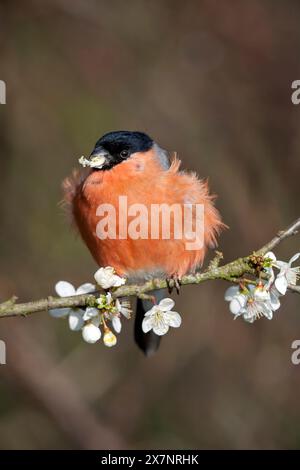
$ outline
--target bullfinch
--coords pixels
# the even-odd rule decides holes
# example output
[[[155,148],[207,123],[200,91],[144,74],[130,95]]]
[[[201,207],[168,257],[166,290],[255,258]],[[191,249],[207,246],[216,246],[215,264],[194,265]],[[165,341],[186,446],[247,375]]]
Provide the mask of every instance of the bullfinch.
[[[73,220],[84,241],[99,267],[112,266],[118,275],[128,278],[129,282],[140,282],[157,277],[163,277],[168,280],[175,279],[177,287],[182,276],[201,267],[207,248],[216,247],[216,238],[223,226],[220,215],[214,205],[214,196],[209,193],[208,183],[197,178],[196,174],[180,170],[180,162],[176,156],[172,157],[144,132],[122,131],[108,132],[98,140],[88,160],[88,169],[75,171],[63,182],[64,198],[70,208]],[[149,300],[138,299],[135,320],[135,341],[147,356],[155,352],[159,345],[160,337],[153,332],[144,333],[141,328],[145,312],[153,306]],[[191,234],[174,229],[175,219],[181,221],[186,207],[189,208],[190,232],[194,230],[198,220],[201,220],[201,237],[195,238],[199,241],[190,247]],[[159,212],[162,207],[169,209],[170,219],[169,231],[166,236],[158,222],[165,223],[165,214],[159,219]],[[161,290],[153,293],[154,297],[158,302],[166,293]],[[115,220],[106,220],[106,228],[100,221],[105,213]],[[176,219],[172,208],[182,209],[181,215]],[[158,218],[153,218],[153,208],[158,208]],[[194,210],[198,205],[202,209],[199,214]],[[133,218],[139,213],[139,223]],[[135,230],[128,230],[133,222]]]

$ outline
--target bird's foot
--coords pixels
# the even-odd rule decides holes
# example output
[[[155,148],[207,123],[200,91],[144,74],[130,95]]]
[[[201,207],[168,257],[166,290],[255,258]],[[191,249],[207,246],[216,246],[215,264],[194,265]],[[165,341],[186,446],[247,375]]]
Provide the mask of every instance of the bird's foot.
[[[179,295],[181,286],[181,280],[180,278],[176,273],[169,278],[166,279],[167,286],[169,294],[171,294],[173,290],[174,286],[178,295]]]

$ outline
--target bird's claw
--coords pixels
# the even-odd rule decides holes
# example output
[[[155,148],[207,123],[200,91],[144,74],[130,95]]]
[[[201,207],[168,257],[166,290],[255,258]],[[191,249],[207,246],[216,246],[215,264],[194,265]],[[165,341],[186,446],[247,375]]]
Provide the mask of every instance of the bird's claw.
[[[178,295],[179,295],[181,286],[180,279],[177,275],[174,275],[169,278],[166,279],[167,286],[169,294],[173,294],[172,293],[174,286]]]

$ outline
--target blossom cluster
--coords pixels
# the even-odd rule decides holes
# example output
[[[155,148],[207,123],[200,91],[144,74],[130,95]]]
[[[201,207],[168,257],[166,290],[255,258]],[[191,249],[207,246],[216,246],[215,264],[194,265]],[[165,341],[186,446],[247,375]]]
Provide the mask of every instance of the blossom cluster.
[[[132,313],[129,300],[114,298],[113,293],[114,289],[125,284],[126,279],[116,274],[114,267],[101,267],[94,275],[96,284],[86,283],[82,285],[77,289],[70,283],[66,281],[60,281],[56,284],[55,289],[58,296],[63,297],[85,294],[94,294],[93,299],[87,307],[81,308],[65,308],[53,309],[49,311],[50,315],[57,318],[67,318],[71,331],[80,331],[84,340],[89,343],[96,343],[102,338],[105,345],[112,348],[117,342],[117,335],[122,331],[122,318],[130,319]],[[274,312],[280,308],[280,298],[286,294],[288,288],[295,286],[300,276],[300,266],[295,267],[291,265],[300,257],[300,253],[295,254],[288,262],[277,260],[273,252],[269,252],[261,258],[262,260],[259,278],[254,281],[244,279],[237,285],[229,287],[225,293],[225,300],[229,302],[229,309],[235,318],[242,317],[245,321],[252,323],[256,320],[263,317],[272,320]],[[182,319],[179,313],[173,310],[175,303],[171,298],[163,298],[158,305],[154,303],[151,309],[146,312],[142,324],[142,329],[145,334],[152,330],[158,336],[165,335],[171,327],[176,328],[180,327]],[[103,289],[104,293],[96,294],[99,287]]]
[[[229,310],[234,316],[234,318],[241,317],[247,322],[252,323],[257,319],[264,317],[270,320],[273,318],[273,313],[281,307],[280,298],[285,295],[289,286],[291,287],[295,286],[300,275],[300,266],[292,267],[292,264],[299,258],[300,253],[295,254],[288,262],[277,260],[274,252],[268,252],[263,258],[263,271],[267,278],[266,280],[260,277],[252,284],[246,281],[241,282],[239,286],[232,286],[227,289],[225,293],[225,300],[229,302]],[[274,268],[279,271],[275,276]]]
[[[89,343],[95,343],[101,339],[103,329],[103,342],[108,347],[114,346],[117,342],[117,338],[109,326],[110,323],[115,333],[121,333],[122,325],[121,319],[123,315],[127,320],[131,315],[130,305],[128,300],[113,299],[112,295],[109,291],[104,294],[101,294],[96,300],[94,305],[83,308],[67,308],[53,309],[49,311],[50,315],[57,318],[68,318],[69,326],[72,331],[81,331],[83,339]],[[115,287],[119,287],[125,283],[125,279],[115,274],[114,269],[110,267],[101,268],[95,273],[94,277],[97,285],[106,290]],[[86,283],[82,285],[77,289],[70,283],[66,281],[59,281],[55,287],[56,293],[61,297],[66,297],[83,294],[95,293],[97,289],[96,285],[90,283]]]
[[[49,310],[50,315],[56,318],[67,318],[71,331],[81,331],[83,339],[89,343],[96,343],[102,338],[105,345],[108,347],[116,346],[117,340],[115,333],[120,334],[122,327],[122,316],[129,320],[132,313],[128,299],[114,299],[109,289],[113,290],[114,288],[119,287],[125,283],[126,279],[117,275],[114,268],[108,266],[97,271],[94,276],[97,285],[89,283],[85,283],[77,289],[70,283],[66,281],[60,281],[56,284],[55,289],[58,296],[63,297],[85,294],[95,294],[98,286],[105,290],[105,293],[99,295],[93,304],[84,308],[61,308]],[[181,318],[178,312],[171,311],[175,304],[172,299],[166,298],[161,300],[159,304],[153,306],[150,310],[146,312],[142,325],[142,330],[147,334],[151,329],[156,334],[160,336],[166,334],[170,327],[179,327],[181,324]]]

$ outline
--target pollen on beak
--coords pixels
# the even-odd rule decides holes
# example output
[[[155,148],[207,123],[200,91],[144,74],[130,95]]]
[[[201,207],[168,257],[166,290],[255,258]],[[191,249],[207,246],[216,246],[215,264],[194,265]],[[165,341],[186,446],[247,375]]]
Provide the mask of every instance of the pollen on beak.
[[[88,167],[96,169],[101,169],[107,160],[107,154],[103,152],[96,152],[91,155],[89,159],[87,159],[83,156],[79,158],[79,163],[84,167]]]
[[[107,155],[103,153],[96,153],[90,156],[90,167],[93,168],[101,169],[106,161],[107,157]]]

